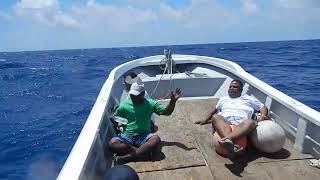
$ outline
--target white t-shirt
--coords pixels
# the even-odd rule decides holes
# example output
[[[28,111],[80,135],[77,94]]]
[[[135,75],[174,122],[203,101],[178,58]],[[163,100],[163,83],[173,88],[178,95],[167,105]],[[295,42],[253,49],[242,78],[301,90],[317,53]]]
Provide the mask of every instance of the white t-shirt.
[[[246,95],[242,95],[242,96],[235,98],[230,98],[229,96],[223,97],[219,100],[216,106],[216,108],[219,112],[218,114],[226,118],[233,116],[236,117],[240,117],[244,119],[251,119],[253,114],[255,111],[259,111],[264,105],[256,99],[250,96]]]

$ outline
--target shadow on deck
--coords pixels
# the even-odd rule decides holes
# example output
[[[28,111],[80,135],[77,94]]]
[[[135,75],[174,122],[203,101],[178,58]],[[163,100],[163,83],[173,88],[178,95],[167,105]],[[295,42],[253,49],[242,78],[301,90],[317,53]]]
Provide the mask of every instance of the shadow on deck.
[[[128,163],[128,165],[134,168],[139,174],[140,179],[197,179],[201,180],[206,179],[265,179],[280,180],[289,179],[293,180],[308,179],[320,179],[320,170],[310,167],[308,163],[312,156],[300,153],[293,149],[293,145],[287,138],[284,148],[278,152],[273,154],[262,153],[250,146],[244,155],[231,160],[218,155],[212,147],[212,129],[210,124],[202,126],[193,124],[196,120],[204,119],[212,107],[216,104],[218,99],[207,99],[205,100],[180,100],[177,104],[174,113],[170,116],[161,116],[156,119],[156,123],[158,128],[157,134],[161,137],[162,141],[158,151],[150,159],[142,161]]]

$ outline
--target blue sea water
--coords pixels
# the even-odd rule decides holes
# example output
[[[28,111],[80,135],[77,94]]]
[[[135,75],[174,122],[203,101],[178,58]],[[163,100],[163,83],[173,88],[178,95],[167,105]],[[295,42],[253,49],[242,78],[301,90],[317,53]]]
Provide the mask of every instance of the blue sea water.
[[[211,44],[121,48],[67,50],[23,52],[0,52],[0,156],[0,179],[38,179],[35,177],[43,177],[40,179],[55,179],[63,165],[84,124],[87,117],[104,82],[113,68],[118,65],[131,60],[147,56],[163,54],[163,48],[169,48],[175,53],[220,57],[231,60],[237,63],[250,73],[281,91],[315,109],[320,112],[320,40],[304,40],[299,41],[264,42],[246,43]]]

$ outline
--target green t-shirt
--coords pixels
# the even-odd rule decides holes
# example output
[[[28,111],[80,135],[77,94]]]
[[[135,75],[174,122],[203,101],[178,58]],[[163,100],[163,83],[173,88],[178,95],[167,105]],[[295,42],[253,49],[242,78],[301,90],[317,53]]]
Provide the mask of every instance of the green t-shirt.
[[[159,115],[165,110],[166,106],[165,106],[158,102],[152,99],[144,99],[143,103],[138,105],[134,105],[131,99],[130,99],[123,101],[119,106],[114,115],[122,117],[127,119],[129,121],[128,122],[124,128],[124,133],[131,135],[138,135],[146,133],[150,133],[150,120],[152,113],[155,113]]]

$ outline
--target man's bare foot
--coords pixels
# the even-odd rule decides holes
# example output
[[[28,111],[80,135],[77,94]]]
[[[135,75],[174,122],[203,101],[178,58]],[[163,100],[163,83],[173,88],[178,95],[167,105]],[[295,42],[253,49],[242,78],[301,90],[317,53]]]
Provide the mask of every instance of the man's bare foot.
[[[115,156],[114,163],[116,165],[125,164],[129,162],[135,161],[136,160],[135,156],[131,154],[126,154],[128,155],[119,156]]]
[[[240,145],[235,144],[228,138],[224,138],[220,140],[217,142],[227,150],[230,157],[233,158],[234,156],[243,152],[243,147],[239,146]]]

